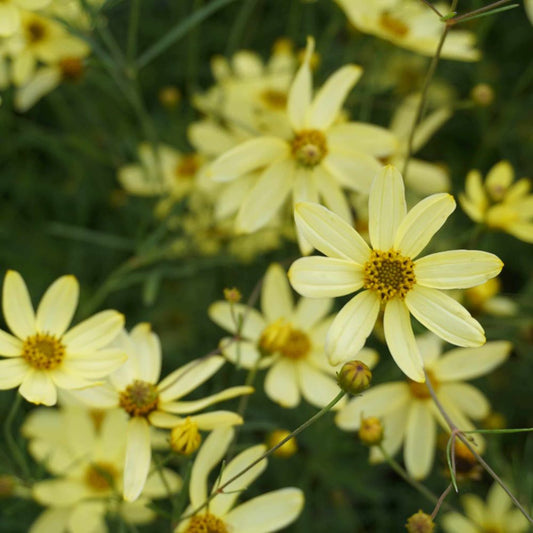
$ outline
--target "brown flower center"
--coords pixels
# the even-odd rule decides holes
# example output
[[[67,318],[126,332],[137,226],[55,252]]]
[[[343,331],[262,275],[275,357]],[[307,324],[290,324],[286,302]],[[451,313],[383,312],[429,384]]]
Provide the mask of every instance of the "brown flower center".
[[[261,92],[259,96],[261,101],[268,107],[275,110],[285,110],[287,102],[287,97],[286,93],[278,90],[272,89],[266,89]]]
[[[185,533],[228,533],[228,529],[225,523],[220,519],[209,513],[204,513],[206,514],[193,516],[190,521]]]
[[[45,39],[47,31],[45,25],[41,22],[36,20],[32,20],[26,27],[26,35],[29,42],[33,44],[37,43]]]
[[[419,399],[428,399],[432,397],[427,386],[425,383],[421,383],[410,380],[408,380],[409,389],[412,396]],[[440,384],[431,371],[427,370],[426,369],[427,377],[430,381],[433,388],[436,392]]]
[[[382,28],[394,36],[398,37],[402,37],[406,36],[409,32],[409,27],[401,20],[391,15],[389,12],[385,11],[380,15],[379,23]]]
[[[198,170],[200,165],[199,158],[197,154],[189,154],[182,157],[180,161],[176,166],[174,171],[176,178],[181,179],[188,179],[193,178],[196,174]]]
[[[157,389],[153,384],[140,380],[136,380],[119,394],[119,404],[131,417],[140,416],[146,416],[153,411],[157,409],[159,400],[159,395]]]
[[[414,271],[414,265],[410,258],[402,256],[399,252],[392,250],[385,252],[377,250],[373,250],[369,259],[364,266],[364,288],[376,291],[383,303],[396,297],[403,299],[406,295],[414,286],[416,282]]]
[[[118,476],[118,471],[112,464],[103,462],[99,462],[89,465],[85,473],[85,484],[95,491],[103,492],[112,489]]]
[[[326,137],[320,130],[304,130],[296,134],[291,143],[291,152],[293,157],[302,165],[306,167],[313,167],[319,164],[326,155],[328,151]]]
[[[65,80],[74,81],[78,81],[82,76],[84,71],[83,62],[81,58],[73,57],[68,57],[59,61],[59,67],[61,71],[62,77]]]
[[[52,370],[58,367],[65,357],[65,347],[55,336],[45,333],[38,333],[25,339],[22,351],[22,358],[32,367],[39,370]]]
[[[311,349],[311,343],[307,334],[302,331],[292,327],[291,324],[281,319],[267,326],[261,335],[259,342],[259,348],[262,353],[267,354],[272,354],[278,352],[283,356],[290,359],[296,360],[305,358]]]

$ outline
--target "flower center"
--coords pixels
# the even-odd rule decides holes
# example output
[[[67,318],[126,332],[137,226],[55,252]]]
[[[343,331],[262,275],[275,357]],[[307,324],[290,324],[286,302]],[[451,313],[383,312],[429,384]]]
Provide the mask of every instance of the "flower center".
[[[280,350],[283,356],[290,359],[296,360],[305,358],[311,349],[311,343],[306,333],[296,329],[291,329],[288,337],[285,343]]]
[[[31,22],[26,26],[26,32],[27,38],[30,43],[37,43],[45,39],[46,33],[46,28],[44,24],[35,20]]]
[[[412,396],[419,399],[428,399],[432,397],[425,383],[421,383],[410,380],[408,380],[409,389]],[[435,392],[439,387],[439,383],[431,371],[426,370],[427,376]]]
[[[261,92],[259,96],[261,101],[268,107],[275,110],[285,110],[287,102],[287,97],[286,93],[278,90],[272,89],[266,89]]]
[[[190,154],[182,157],[180,161],[176,166],[174,171],[176,179],[188,179],[193,178],[196,174],[200,165],[198,156],[195,154]]]
[[[403,256],[395,250],[391,250],[384,252],[377,250],[373,250],[369,259],[364,266],[364,288],[376,291],[383,303],[396,297],[403,299],[416,283],[413,263],[410,258]]]
[[[106,491],[112,489],[116,478],[118,478],[118,472],[112,464],[103,462],[99,462],[89,465],[85,473],[85,484],[95,491]]]
[[[159,395],[156,388],[153,384],[140,380],[136,380],[124,390],[120,393],[119,404],[130,416],[146,416],[157,408],[159,399]]]
[[[22,358],[31,366],[39,370],[52,370],[58,367],[65,357],[65,348],[61,342],[52,335],[45,333],[38,333],[25,339],[22,351]]]
[[[185,533],[228,533],[228,529],[223,521],[210,513],[206,513],[203,515],[197,515],[192,517],[186,530]]]
[[[399,19],[391,15],[389,12],[385,11],[380,15],[379,23],[383,29],[397,37],[402,37],[406,36],[409,32],[409,26]]]
[[[324,134],[318,130],[304,130],[295,135],[292,141],[291,148],[292,156],[302,165],[306,167],[313,167],[320,163],[327,153],[327,143]]]
[[[281,319],[267,326],[261,335],[259,342],[259,348],[262,353],[267,354],[271,354],[277,352],[281,353],[281,355],[290,359],[296,360],[305,358],[311,349],[311,343],[307,334],[299,330],[292,327],[291,324]]]
[[[59,61],[59,65],[63,79],[71,81],[78,81],[82,77],[84,69],[82,59],[75,57],[68,57]]]
[[[198,425],[187,416],[184,423],[172,429],[170,437],[170,446],[175,452],[184,455],[189,455],[195,452],[200,446],[202,439],[201,435],[198,430]]]

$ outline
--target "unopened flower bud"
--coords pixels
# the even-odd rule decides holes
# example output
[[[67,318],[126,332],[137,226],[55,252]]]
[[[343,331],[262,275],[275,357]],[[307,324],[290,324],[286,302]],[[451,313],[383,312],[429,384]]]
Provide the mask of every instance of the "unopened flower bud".
[[[494,98],[494,92],[491,86],[485,83],[479,83],[472,88],[471,93],[471,97],[476,105],[484,107],[489,106],[493,102]]]
[[[409,533],[431,533],[434,531],[435,525],[430,515],[425,513],[420,510],[420,511],[408,518],[406,525],[406,528]]]
[[[241,301],[242,297],[242,295],[238,289],[234,287],[230,288],[224,288],[223,292],[225,300],[230,303],[237,303]]]
[[[356,360],[345,363],[337,375],[337,382],[340,388],[347,393],[355,395],[364,391],[371,385],[372,374],[367,365],[360,361]]]
[[[362,442],[364,444],[368,446],[373,446],[378,445],[382,442],[383,438],[383,427],[380,420],[376,417],[370,417],[361,419],[361,424],[358,433],[359,438]]]
[[[170,446],[175,452],[184,455],[190,455],[198,449],[202,440],[200,433],[199,433],[197,424],[187,417],[183,424],[177,426],[172,429],[170,437]]]
[[[299,450],[295,438],[291,438],[286,442],[272,453],[274,454],[272,455],[283,458],[288,458],[295,454]],[[291,432],[287,430],[282,429],[278,429],[270,433],[267,438],[267,444],[270,449],[279,443],[284,439],[289,436]]]

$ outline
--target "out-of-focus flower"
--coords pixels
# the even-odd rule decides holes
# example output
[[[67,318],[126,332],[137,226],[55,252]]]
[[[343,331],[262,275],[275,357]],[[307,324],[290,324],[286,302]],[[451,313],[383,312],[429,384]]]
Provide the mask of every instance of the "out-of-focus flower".
[[[459,201],[463,209],[472,220],[478,223],[484,224],[490,228],[504,231],[527,243],[533,243],[533,194],[530,194],[531,182],[527,177],[514,182],[514,169],[508,161],[502,161],[492,166],[483,184],[480,171],[474,170],[470,171],[467,176],[465,186],[465,192],[459,195]]]
[[[337,315],[328,331],[326,339],[326,351],[332,365],[353,358],[362,347],[375,325],[380,309],[384,308],[384,331],[387,345],[396,363],[407,376],[416,381],[424,382],[423,364],[415,342],[410,319],[410,313],[423,325],[448,342],[460,346],[472,347],[482,345],[485,341],[483,328],[462,305],[442,291],[454,288],[466,288],[482,283],[498,274],[504,264],[494,255],[483,251],[455,250],[436,253],[416,259],[455,208],[454,197],[443,192],[423,199],[407,213],[402,176],[393,166],[387,166],[375,177],[369,197],[369,231],[372,249],[354,229],[338,216],[320,205],[304,202],[296,205],[295,222],[306,239],[327,257],[314,256],[298,259],[289,269],[289,277],[294,288],[302,295],[317,298],[342,296],[364,289],[347,303]]]
[[[239,333],[239,341],[225,337],[220,344],[224,356],[235,364],[247,369],[270,367],[265,378],[265,392],[274,401],[285,407],[291,408],[298,406],[302,395],[310,404],[324,408],[340,391],[334,377],[337,369],[329,364],[324,356],[325,334],[331,323],[331,317],[327,317],[332,305],[331,299],[315,299],[301,298],[296,305],[285,273],[279,264],[272,264],[268,269],[264,279],[261,297],[262,314],[249,306],[221,301],[213,303],[209,309],[209,317],[220,326],[234,334]],[[356,355],[370,366],[374,366],[378,356],[373,350],[364,349]]]
[[[235,413],[228,411],[217,411],[198,414],[194,414],[215,403],[254,391],[251,387],[244,386],[232,387],[198,400],[182,401],[181,398],[193,391],[213,375],[224,364],[224,357],[214,356],[194,360],[176,370],[160,381],[161,361],[161,348],[158,336],[153,333],[149,324],[141,323],[132,329],[129,335],[124,331],[117,341],[128,354],[128,359],[123,366],[111,375],[108,383],[88,390],[78,391],[76,395],[90,406],[105,409],[120,407],[129,415],[127,431],[127,445],[124,472],[124,500],[135,501],[141,492],[148,476],[151,457],[151,444],[150,427],[173,428],[180,425],[193,423],[201,430],[210,430],[217,427],[242,423],[242,418]],[[178,415],[187,415],[186,419]]]
[[[427,514],[420,510],[416,513],[409,517],[406,524],[406,528],[408,533],[432,533],[435,528],[435,524],[431,516]]]
[[[470,95],[474,103],[479,106],[484,107],[491,105],[494,100],[494,90],[489,84],[485,83],[478,83],[471,89]]]
[[[288,458],[294,455],[298,450],[298,446],[295,437],[292,437],[283,444],[273,452],[273,455],[279,457],[284,458]],[[273,431],[268,435],[267,440],[267,446],[271,448],[277,445],[285,439],[290,436],[291,432],[287,430],[282,429],[278,429]]]
[[[23,425],[22,432],[29,440],[29,449],[34,458],[45,466],[56,477],[35,483],[32,490],[34,499],[47,508],[37,519],[29,530],[33,533],[65,532],[72,533],[81,533],[92,531],[104,533],[108,531],[104,518],[108,511],[120,515],[123,520],[131,524],[142,524],[155,520],[156,514],[147,507],[151,499],[166,497],[180,488],[182,480],[172,471],[163,467],[159,473],[155,468],[149,478],[139,499],[132,503],[120,501],[117,497],[122,493],[122,473],[126,448],[127,417],[122,410],[112,410],[101,414],[96,424],[91,412],[83,408],[70,406],[61,410],[39,409],[32,412]]]
[[[3,287],[2,304],[5,321],[14,335],[0,330],[0,355],[6,358],[0,361],[0,389],[4,390],[19,386],[19,392],[27,401],[38,404],[55,405],[57,400],[57,389],[79,389],[97,385],[97,381],[115,371],[124,361],[126,357],[123,349],[107,347],[119,333],[124,323],[124,317],[120,313],[110,310],[100,312],[68,330],[78,302],[79,286],[75,276],[61,276],[45,292],[35,313],[25,282],[18,272],[9,270],[6,274]]]
[[[0,4],[0,37],[7,37],[12,35],[20,28],[22,15],[21,15],[24,10],[40,10],[50,3],[50,0],[3,0]]]
[[[239,505],[235,506],[237,500],[243,491],[263,472],[267,465],[266,458],[256,464],[244,474],[228,485],[224,491],[215,495],[210,501],[208,506],[180,523],[174,533],[194,533],[202,531],[217,533],[239,532],[270,533],[281,529],[295,521],[301,512],[304,504],[304,497],[302,491],[296,488],[284,488],[269,492]],[[199,451],[192,468],[189,489],[190,505],[183,514],[188,515],[206,502],[208,495],[208,476],[224,456],[235,434],[231,428],[221,428],[212,432]],[[213,493],[252,462],[260,458],[266,449],[265,445],[256,445],[241,452],[225,466],[212,489]]]
[[[515,301],[511,298],[499,295],[501,288],[501,283],[499,278],[493,278],[478,286],[464,290],[464,302],[467,308],[474,313],[485,313],[497,316],[509,316],[516,315],[518,311],[518,307]]]
[[[358,398],[351,400],[336,414],[336,423],[343,430],[352,431],[360,429],[361,417],[378,417],[383,421],[384,435],[382,445],[388,454],[394,455],[404,442],[404,464],[410,475],[417,479],[427,477],[433,464],[436,446],[437,422],[448,432],[447,424],[433,401],[426,385],[409,380],[406,382],[394,382],[375,386]],[[504,362],[509,354],[512,345],[506,341],[488,342],[484,347],[450,350],[441,357],[442,341],[430,333],[417,337],[416,343],[433,388],[442,406],[459,429],[468,430],[474,429],[470,419],[480,420],[486,417],[490,410],[489,402],[479,390],[463,381],[486,374]],[[381,462],[384,458],[379,448],[373,447],[370,452],[371,462]],[[475,434],[475,448],[481,454],[484,449],[484,439]]]
[[[428,56],[433,56],[437,50],[440,39],[444,30],[444,24],[434,12],[418,0],[393,0],[379,1],[357,0],[336,0],[337,4],[343,9],[350,22],[360,31],[374,35],[406,49]],[[461,30],[451,30],[448,35],[441,52],[443,58],[465,61],[477,61],[480,57],[480,53],[475,47],[475,37],[472,32]],[[447,14],[447,6],[442,4],[435,4],[443,15]]]
[[[361,76],[362,70],[358,65],[346,65],[333,73],[313,98],[311,69],[309,64],[315,41],[309,38],[305,59],[298,71],[289,90],[285,118],[287,126],[285,133],[256,137],[244,142],[217,158],[210,167],[212,179],[219,182],[236,181],[236,187],[245,188],[236,219],[236,231],[250,233],[266,225],[292,195],[293,204],[304,200],[317,202],[321,199],[324,203],[345,220],[351,222],[351,212],[343,188],[367,193],[372,179],[381,166],[378,158],[388,157],[396,149],[396,138],[385,129],[369,124],[354,122],[339,122],[341,107],[349,92]],[[313,249],[297,229],[300,247],[305,254]],[[248,181],[241,182],[250,172],[262,171],[256,181],[250,186]]]
[[[524,533],[529,530],[529,525],[527,520],[518,509],[514,508],[511,500],[496,481],[491,487],[488,493],[486,502],[474,494],[467,494],[460,499],[467,517],[456,513],[446,513],[441,520],[442,527],[446,533],[482,533],[489,532]]]

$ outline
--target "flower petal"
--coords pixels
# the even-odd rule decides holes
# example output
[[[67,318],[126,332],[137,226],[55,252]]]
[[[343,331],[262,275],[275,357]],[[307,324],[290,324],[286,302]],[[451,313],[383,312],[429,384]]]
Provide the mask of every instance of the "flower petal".
[[[392,299],[386,305],[384,315],[384,329],[387,345],[396,363],[403,372],[412,380],[418,382],[425,382],[423,362],[413,333],[409,312],[403,301],[396,299]]]
[[[0,390],[7,390],[19,386],[24,380],[27,373],[32,371],[28,364],[21,358],[18,357],[5,360],[0,360]]]
[[[152,330],[150,324],[146,323],[140,323],[131,330],[130,335],[132,341],[135,347],[137,367],[139,372],[138,377],[142,377],[144,381],[154,384],[159,380],[161,369],[161,361],[162,357],[161,350],[161,346],[159,338]]]
[[[387,157],[396,151],[398,147],[398,142],[396,138],[390,131],[385,128],[361,122],[354,122],[353,121],[336,124],[330,128],[327,135],[328,143],[333,149],[341,151],[351,151],[355,149],[360,152],[379,158]]]
[[[330,76],[317,93],[310,108],[307,126],[314,129],[325,130],[337,119],[346,98],[348,94],[361,76],[363,71],[361,67],[357,65],[350,64],[340,68]]]
[[[382,167],[381,163],[374,157],[363,152],[352,149],[351,151],[344,151],[331,147],[327,155],[323,160],[322,165],[336,180],[342,187],[365,194],[369,193],[373,179]]]
[[[90,353],[109,344],[119,333],[123,327],[125,319],[123,315],[113,310],[106,310],[96,314],[80,323],[71,329],[63,336],[62,341],[66,345],[68,352],[75,353]]]
[[[0,330],[0,355],[7,357],[17,357],[21,355],[23,348],[23,344],[20,339],[17,338],[4,331]]]
[[[266,393],[269,398],[284,407],[289,408],[296,407],[300,401],[300,392],[298,386],[298,378],[295,364],[291,361],[281,358],[269,369],[265,378],[264,388]]]
[[[328,332],[326,340],[326,350],[331,364],[335,365],[355,357],[364,345],[374,326],[380,309],[380,303],[379,299],[373,291],[363,291],[350,300],[339,312]]]
[[[208,314],[211,320],[224,329],[232,333],[237,333],[240,323],[240,336],[253,341],[258,340],[263,330],[266,328],[267,324],[262,315],[255,309],[243,304],[231,304],[225,301],[217,301],[210,305],[208,309]]]
[[[417,320],[431,331],[448,342],[457,346],[476,347],[482,345],[485,341],[484,331],[481,326],[462,305],[452,298],[437,290],[416,285],[405,297],[405,302],[410,311]]]
[[[190,417],[193,422],[196,423],[199,429],[204,431],[208,431],[216,429],[220,427],[224,427],[237,425],[241,425],[243,421],[242,417],[236,413],[231,411],[219,410],[196,415]]]
[[[321,205],[303,202],[298,204],[295,209],[295,220],[298,227],[305,237],[315,248],[329,257],[351,260],[358,264],[363,264],[369,259],[370,249],[364,240],[350,225],[337,215]]]
[[[406,468],[410,475],[416,479],[424,479],[429,473],[433,464],[435,451],[436,437],[436,427],[435,420],[430,410],[427,405],[427,401],[414,401],[411,405],[407,422],[404,452],[404,457]]]
[[[38,307],[36,315],[36,328],[39,332],[52,334],[58,337],[62,336],[68,327],[71,321],[77,306],[79,293],[79,285],[77,279],[73,276],[62,276],[55,281],[47,290],[43,296]]]
[[[296,132],[302,129],[306,126],[306,115],[311,103],[312,93],[312,77],[309,63],[314,50],[314,39],[308,36],[305,58],[297,72],[289,90],[287,102],[287,112],[291,125]]]
[[[296,326],[300,326],[305,331],[311,331],[331,310],[333,304],[333,300],[329,298],[306,298],[304,297],[299,299],[293,315],[293,321]]]
[[[51,479],[38,482],[33,486],[32,494],[36,501],[44,505],[65,506],[71,506],[90,496],[89,491],[85,488],[83,484],[78,481],[66,479]]]
[[[26,285],[21,275],[17,271],[9,270],[6,274],[4,279],[2,305],[5,321],[13,333],[22,340],[36,333],[35,324],[35,316],[29,293]]]
[[[394,241],[394,248],[400,251],[404,255],[414,259],[424,248],[454,210],[456,205],[452,196],[446,193],[439,193],[428,197],[417,203],[407,214],[398,228]]]
[[[330,210],[336,214],[344,220],[350,225],[352,224],[352,215],[351,208],[345,195],[340,186],[334,178],[319,165],[317,165],[314,170],[315,181],[319,195],[322,199],[322,203]]]
[[[303,396],[310,404],[320,408],[324,407],[338,395],[339,391],[339,387],[335,379],[314,368],[306,361],[302,361],[298,366],[297,370],[301,391]],[[341,401],[335,405],[334,409],[339,409],[342,405]]]
[[[162,402],[159,407],[161,410],[172,413],[179,414],[187,414],[195,412],[222,401],[244,395],[252,394],[254,392],[254,388],[249,386],[235,386],[223,390],[217,393],[201,399],[199,400],[176,402]]]
[[[478,285],[499,274],[503,266],[502,261],[495,255],[487,252],[474,250],[452,250],[433,254],[418,259],[415,263],[415,270],[416,282],[423,286],[441,289],[466,288]]]
[[[479,528],[472,522],[465,517],[457,513],[452,512],[444,515],[441,520],[442,526],[447,533],[457,532],[466,533],[479,533]]]
[[[92,533],[96,531],[107,531],[107,526],[105,520],[105,515],[108,507],[104,501],[92,500],[94,501],[84,501],[75,506],[69,518],[68,530],[77,533]]]
[[[287,320],[292,314],[294,305],[292,293],[285,270],[277,263],[273,263],[268,268],[263,281],[263,285],[261,295],[261,308],[265,316],[270,323],[282,318]]]
[[[446,383],[441,385],[442,389],[449,398],[452,398],[457,408],[465,414],[469,418],[476,420],[480,420],[486,417],[490,414],[490,404],[486,397],[476,388],[470,384],[458,382],[460,383]]]
[[[30,533],[50,533],[51,531],[58,532],[62,532],[66,530],[71,510],[70,508],[56,507],[50,507],[41,513],[31,526]]]
[[[66,373],[89,379],[99,379],[104,377],[116,370],[124,363],[126,356],[122,349],[104,349],[92,353],[68,357],[63,361],[62,368]]]
[[[149,473],[151,458],[150,426],[145,418],[139,417],[132,417],[128,423],[126,455],[124,467],[124,478],[123,482],[124,498],[127,501],[135,501],[139,496],[142,491]]]
[[[30,369],[26,374],[19,388],[19,393],[29,402],[36,404],[43,404],[49,406],[55,405],[57,401],[57,390],[48,372],[32,369]]]
[[[403,180],[399,171],[391,165],[386,165],[376,176],[372,184],[369,197],[369,232],[370,240],[374,249],[385,251],[390,250],[393,246],[395,234],[406,215],[406,211],[405,194]]]
[[[298,517],[302,510],[304,505],[304,496],[301,490],[294,488],[284,488],[261,495],[246,502],[240,505],[228,513],[224,518],[225,523],[234,531],[250,533],[267,533],[280,530],[294,521]]]
[[[342,296],[359,290],[363,285],[363,272],[360,266],[350,261],[327,257],[314,256],[297,259],[291,266],[288,273],[291,284],[297,292],[307,297],[318,298]]]
[[[219,343],[219,347],[226,359],[237,366],[237,368],[251,369],[257,365],[257,368],[265,368],[269,366],[272,360],[272,357],[263,357],[257,347],[257,343],[248,342],[243,340],[239,341],[232,338],[225,338]]]

